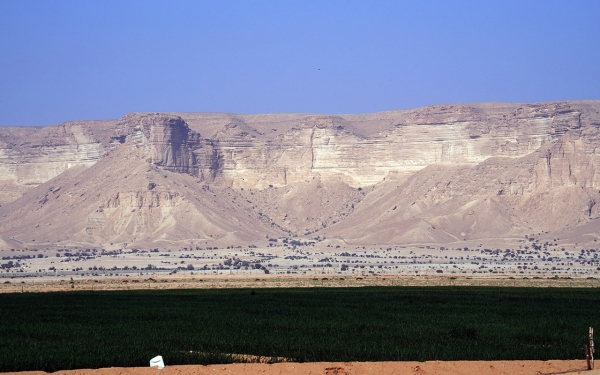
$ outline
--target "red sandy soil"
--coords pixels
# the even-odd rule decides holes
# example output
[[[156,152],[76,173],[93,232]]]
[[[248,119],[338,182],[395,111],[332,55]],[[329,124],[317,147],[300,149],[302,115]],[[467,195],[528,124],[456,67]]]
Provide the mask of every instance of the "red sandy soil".
[[[196,365],[166,366],[162,371],[151,367],[87,369],[59,371],[52,374],[59,375],[143,375],[149,374],[162,375],[273,375],[349,375],[372,374],[385,375],[408,374],[431,375],[484,375],[507,374],[532,375],[565,374],[577,374],[600,375],[600,369],[588,371],[585,360],[552,360],[550,361],[454,361],[444,362],[440,361],[420,362],[343,362],[333,363],[321,362],[317,363],[237,364],[204,366]],[[30,372],[8,373],[2,374],[27,374],[44,375],[48,373],[40,372]]]

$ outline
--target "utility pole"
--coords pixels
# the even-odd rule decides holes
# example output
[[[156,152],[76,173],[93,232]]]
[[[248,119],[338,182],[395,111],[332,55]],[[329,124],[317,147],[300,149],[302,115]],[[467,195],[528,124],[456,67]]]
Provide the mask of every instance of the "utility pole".
[[[588,370],[592,370],[594,367],[594,328],[590,327],[589,334],[589,341],[590,339],[589,345],[585,344],[583,348],[585,351],[585,358],[587,362],[588,368]]]

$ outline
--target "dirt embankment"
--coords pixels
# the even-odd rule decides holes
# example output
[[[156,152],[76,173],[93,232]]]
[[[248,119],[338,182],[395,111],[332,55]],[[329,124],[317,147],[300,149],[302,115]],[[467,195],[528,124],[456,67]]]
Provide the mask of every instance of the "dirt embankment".
[[[600,287],[600,279],[588,278],[533,278],[523,277],[519,278],[497,277],[474,278],[461,276],[456,277],[426,276],[415,277],[401,276],[384,276],[386,277],[316,275],[294,276],[268,275],[253,276],[211,275],[206,277],[200,276],[161,276],[125,278],[121,277],[91,278],[76,277],[73,281],[66,278],[42,278],[12,279],[0,283],[0,293],[63,292],[76,291],[143,290],[189,289],[271,288],[334,287],[402,286],[479,286],[502,287],[543,287],[596,288]]]
[[[385,375],[408,374],[431,375],[489,375],[514,374],[525,375],[558,374],[576,374],[599,375],[600,369],[588,371],[584,360],[553,360],[549,361],[455,361],[443,362],[439,361],[421,362],[347,362],[331,363],[321,362],[317,363],[237,364],[203,366],[199,365],[167,366],[162,370],[146,367],[124,368],[84,369],[76,370],[60,371],[53,373],[57,375],[144,375],[148,374],[165,375],[263,375],[279,375],[283,374],[296,375],[351,375],[372,374]],[[28,374],[45,375],[45,372],[22,372],[9,374]]]

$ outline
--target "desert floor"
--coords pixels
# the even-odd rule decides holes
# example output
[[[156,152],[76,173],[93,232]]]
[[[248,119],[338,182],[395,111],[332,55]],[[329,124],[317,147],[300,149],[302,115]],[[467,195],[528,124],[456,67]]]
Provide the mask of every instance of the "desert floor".
[[[445,362],[438,361],[422,362],[345,362],[333,363],[321,362],[317,363],[237,364],[203,366],[199,365],[167,366],[162,370],[146,367],[126,368],[81,369],[55,372],[56,375],[126,375],[158,374],[163,375],[215,375],[222,374],[235,375],[239,374],[250,375],[266,374],[271,375],[287,374],[294,375],[344,375],[377,374],[382,375],[391,374],[468,375],[522,374],[526,375],[557,374],[600,374],[600,368],[588,372],[585,360],[572,360],[568,361],[552,360],[550,361],[465,361]],[[7,374],[47,374],[44,372],[20,372]]]
[[[577,243],[529,238],[531,239],[502,239],[444,244],[393,246],[382,245],[362,246],[351,245],[335,240],[317,241],[309,239],[285,240],[242,246],[201,247],[194,244],[171,248],[133,249],[115,245],[109,248],[80,244],[67,244],[30,247],[22,249],[0,249],[0,282],[33,279],[102,279],[116,277],[127,277],[194,276],[198,278],[233,277],[263,278],[267,273],[271,276],[293,276],[354,278],[365,277],[417,277],[442,276],[460,278],[546,278],[550,277],[579,279],[600,278],[600,247],[597,242]]]

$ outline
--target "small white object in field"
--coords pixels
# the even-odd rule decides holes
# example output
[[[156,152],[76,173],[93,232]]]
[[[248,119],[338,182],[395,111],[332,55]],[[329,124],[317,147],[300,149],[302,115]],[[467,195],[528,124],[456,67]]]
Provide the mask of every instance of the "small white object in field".
[[[163,368],[165,367],[164,362],[162,356],[161,357],[160,355],[155,357],[150,360],[150,367],[152,367],[157,366],[159,370],[165,369]]]

